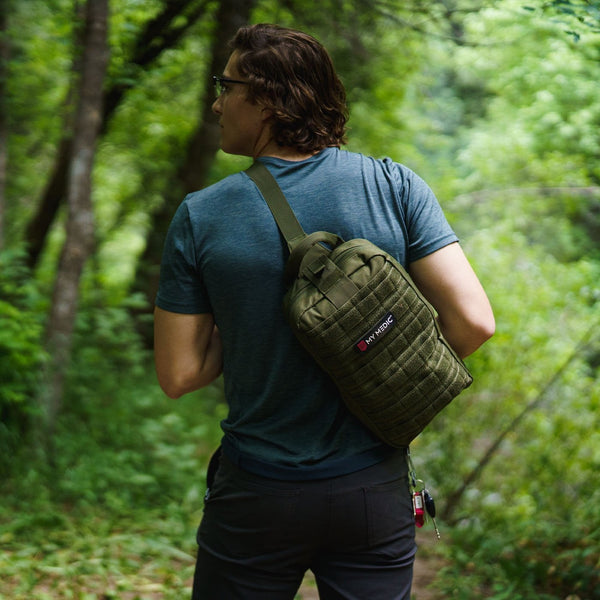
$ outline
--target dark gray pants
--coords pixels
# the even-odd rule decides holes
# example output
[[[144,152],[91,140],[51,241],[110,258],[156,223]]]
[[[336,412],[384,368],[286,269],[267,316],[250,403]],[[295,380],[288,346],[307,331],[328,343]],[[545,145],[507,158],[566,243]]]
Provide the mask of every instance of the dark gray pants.
[[[307,569],[313,570],[321,600],[409,600],[415,551],[414,524],[405,457],[400,452],[394,457],[367,469],[333,479],[303,482],[288,482],[262,478],[241,470],[222,457],[197,536],[199,547],[192,600],[293,600]]]

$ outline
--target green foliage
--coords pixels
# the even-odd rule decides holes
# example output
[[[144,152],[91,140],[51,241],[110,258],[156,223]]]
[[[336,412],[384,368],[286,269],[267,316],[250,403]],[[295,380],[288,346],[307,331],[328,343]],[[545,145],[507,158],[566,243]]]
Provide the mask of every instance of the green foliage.
[[[26,431],[31,417],[35,410],[32,400],[36,395],[38,387],[40,370],[45,362],[45,355],[42,348],[43,314],[40,308],[40,296],[35,282],[30,279],[20,253],[11,251],[0,252],[0,473],[8,468],[10,457],[21,441],[22,434]]]
[[[200,518],[205,484],[204,473],[209,454],[218,444],[218,420],[223,414],[217,388],[182,399],[176,404],[167,401],[146,371],[145,379],[114,380],[110,403],[91,387],[80,401],[86,404],[88,415],[85,419],[68,414],[60,422],[56,442],[57,464],[52,470],[23,453],[14,458],[21,477],[0,483],[0,492],[6,500],[0,508],[0,596],[18,599],[67,597],[88,598],[122,598],[129,594],[160,594],[161,599],[180,598],[189,595],[194,562],[194,533]]]
[[[413,453],[418,472],[436,495],[439,511],[501,433],[511,430],[455,508],[451,522],[440,523],[449,565],[437,581],[444,598],[592,599],[599,588],[600,524],[599,470],[600,342],[596,336],[579,344],[591,327],[599,327],[600,259],[599,137],[597,2],[532,2],[530,11],[518,0],[483,3],[382,3],[330,3],[262,1],[254,18],[307,28],[326,43],[347,86],[351,111],[349,148],[392,157],[414,168],[432,185],[493,303],[497,320],[497,335],[468,361],[476,381],[415,443]],[[46,359],[41,348],[44,318],[63,230],[57,225],[35,277],[25,269],[19,252],[0,253],[0,469],[7,475],[0,479],[0,596],[15,598],[181,598],[187,594],[193,569],[194,531],[200,516],[206,463],[220,436],[218,423],[226,410],[219,385],[172,403],[163,396],[155,382],[151,352],[141,343],[132,314],[139,312],[141,300],[130,295],[129,286],[146,237],[151,211],[161,204],[200,114],[213,4],[191,33],[144,71],[129,62],[135,41],[147,21],[165,5],[159,0],[117,0],[112,8],[110,84],[131,87],[99,145],[94,180],[98,249],[83,278],[73,356],[55,442],[55,463],[47,465],[29,434],[39,375]],[[42,189],[64,126],[74,47],[72,0],[11,2],[9,86],[10,127],[6,217],[8,246],[15,248]],[[210,182],[247,166],[250,159],[219,154],[210,173]]]
[[[116,514],[127,514],[131,506],[152,508],[156,495],[177,501],[190,494],[195,498],[199,495],[198,470],[208,452],[218,444],[218,419],[223,418],[220,389],[213,387],[173,404],[160,391],[153,370],[153,357],[151,351],[144,347],[131,316],[131,308],[136,306],[135,299],[112,306],[98,303],[99,297],[88,296],[80,311],[64,401],[65,411],[60,421],[60,430],[55,444],[56,468],[63,474],[57,481],[53,491],[59,501],[80,506],[105,506]]]
[[[451,523],[440,523],[450,540],[444,548],[450,565],[437,581],[443,598],[597,599],[600,546],[597,473],[600,466],[597,441],[600,388],[597,357],[600,347],[597,334],[582,346],[579,341],[599,328],[600,271],[598,238],[598,124],[597,63],[597,43],[587,37],[574,46],[556,25],[543,18],[516,19],[517,4],[506,3],[465,21],[469,39],[481,43],[452,50],[438,41],[430,47],[435,60],[412,82],[407,97],[422,102],[410,107],[417,117],[410,120],[421,156],[416,159],[419,171],[437,191],[492,302],[497,320],[496,336],[468,361],[476,383],[452,404],[416,442],[413,452],[418,471],[433,489],[441,508],[476,467],[490,446],[530,404],[534,406],[510,430],[498,450],[462,496]]]
[[[572,36],[575,41],[579,41],[582,35],[589,33],[600,34],[600,3],[596,0],[550,0],[541,3],[538,9],[542,14],[550,16],[551,19],[566,28],[565,32]],[[535,11],[537,7],[527,6],[523,6],[525,10]]]
[[[441,582],[445,598],[482,598],[561,599],[571,594],[587,599],[598,586],[599,513],[597,474],[600,464],[597,442],[600,408],[600,382],[594,356],[600,349],[599,325],[600,265],[583,252],[565,212],[556,208],[567,203],[566,197],[547,202],[544,197],[504,193],[465,197],[454,203],[455,217],[467,233],[463,245],[486,288],[495,311],[497,334],[486,346],[467,361],[475,377],[475,384],[449,407],[421,437],[413,452],[423,474],[437,490],[441,506],[470,474],[491,444],[508,428],[509,432],[497,452],[461,498],[452,520],[451,543],[447,549],[453,565]],[[513,422],[530,405],[518,423]]]
[[[70,80],[70,53],[74,23],[71,0],[54,0],[50,2],[31,0],[27,2],[10,2],[7,16],[8,30],[6,34],[10,52],[10,59],[7,66],[7,94],[9,138],[7,143],[9,163],[6,191],[5,222],[10,224],[6,232],[7,241],[13,246],[20,246],[23,226],[34,208],[37,198],[44,186],[46,173],[50,168],[56,152],[56,145],[65,126],[65,119],[70,109],[65,103]]]
[[[18,599],[66,597],[89,598],[146,597],[159,592],[161,598],[180,598],[188,594],[193,571],[194,531],[200,518],[205,484],[204,473],[208,458],[219,442],[219,420],[225,416],[221,390],[218,384],[173,403],[162,394],[155,380],[151,353],[142,347],[126,310],[122,307],[83,306],[78,324],[73,364],[69,374],[64,412],[59,420],[54,441],[54,460],[51,466],[36,451],[36,444],[17,447],[11,459],[11,476],[0,481],[0,493],[4,500],[0,508],[0,596]]]
[[[554,215],[551,203],[545,210],[529,196],[487,197],[479,206],[465,205],[465,213],[458,212],[458,219],[471,233],[464,246],[488,291],[497,318],[497,332],[490,344],[467,361],[475,376],[475,385],[444,412],[423,437],[423,466],[426,476],[437,483],[440,498],[447,498],[473,470],[489,446],[531,404],[540,400],[510,432],[480,476],[468,488],[457,509],[454,542],[449,550],[455,570],[443,586],[448,598],[563,598],[572,593],[586,599],[597,584],[598,530],[592,525],[599,522],[597,478],[600,456],[595,449],[600,403],[600,384],[596,368],[590,357],[600,349],[600,340],[597,335],[585,346],[579,340],[598,329],[599,265],[569,247],[570,235],[550,253],[550,240],[558,240],[569,225],[563,215]],[[457,582],[466,572],[472,575],[471,592]],[[542,224],[548,236],[543,241],[531,234],[539,230],[533,224]]]

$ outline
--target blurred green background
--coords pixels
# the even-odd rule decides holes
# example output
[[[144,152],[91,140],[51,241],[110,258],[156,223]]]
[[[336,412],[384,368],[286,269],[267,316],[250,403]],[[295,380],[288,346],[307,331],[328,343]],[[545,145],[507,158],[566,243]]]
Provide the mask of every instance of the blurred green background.
[[[220,383],[176,401],[168,400],[158,387],[153,369],[151,315],[162,242],[171,216],[184,195],[248,165],[250,160],[221,154],[210,108],[214,95],[209,75],[221,73],[228,55],[226,43],[241,23],[268,21],[304,29],[327,45],[349,94],[349,149],[404,162],[432,186],[492,301],[497,321],[497,335],[467,361],[476,381],[412,444],[413,461],[437,501],[442,541],[437,543],[430,525],[418,559],[442,564],[431,591],[436,598],[594,600],[600,593],[600,1],[343,0],[109,0],[0,0],[0,599],[144,599],[188,597],[194,563],[195,530],[201,516],[207,459],[220,440],[219,423],[226,411]],[[101,23],[108,7],[107,46],[85,23]]]

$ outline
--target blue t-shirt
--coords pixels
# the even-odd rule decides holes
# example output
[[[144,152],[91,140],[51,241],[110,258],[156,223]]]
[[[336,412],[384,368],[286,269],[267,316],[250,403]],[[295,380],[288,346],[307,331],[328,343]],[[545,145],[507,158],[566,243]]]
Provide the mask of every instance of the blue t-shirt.
[[[265,202],[252,180],[242,171],[200,191],[188,195],[175,214],[166,239],[156,305],[167,311],[190,314],[212,313],[222,336],[224,352],[224,387],[230,413],[222,423],[224,433],[223,448],[229,458],[248,471],[280,479],[314,479],[345,474],[377,463],[391,451],[349,413],[330,379],[299,344],[284,318],[281,305],[284,293],[283,274],[288,249]],[[298,163],[270,157],[259,158],[276,178],[305,232],[321,230],[333,232],[344,239],[367,238],[390,253],[405,266],[457,240],[431,190],[413,171],[388,159],[379,160],[329,147],[311,158]]]

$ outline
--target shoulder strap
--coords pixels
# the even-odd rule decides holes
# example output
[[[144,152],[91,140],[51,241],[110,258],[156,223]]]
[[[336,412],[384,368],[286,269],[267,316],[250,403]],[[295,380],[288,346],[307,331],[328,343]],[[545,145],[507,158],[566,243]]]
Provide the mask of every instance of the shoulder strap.
[[[299,242],[307,236],[302,228],[288,202],[276,181],[264,164],[255,161],[245,172],[255,183],[265,200],[287,244],[290,251]]]

